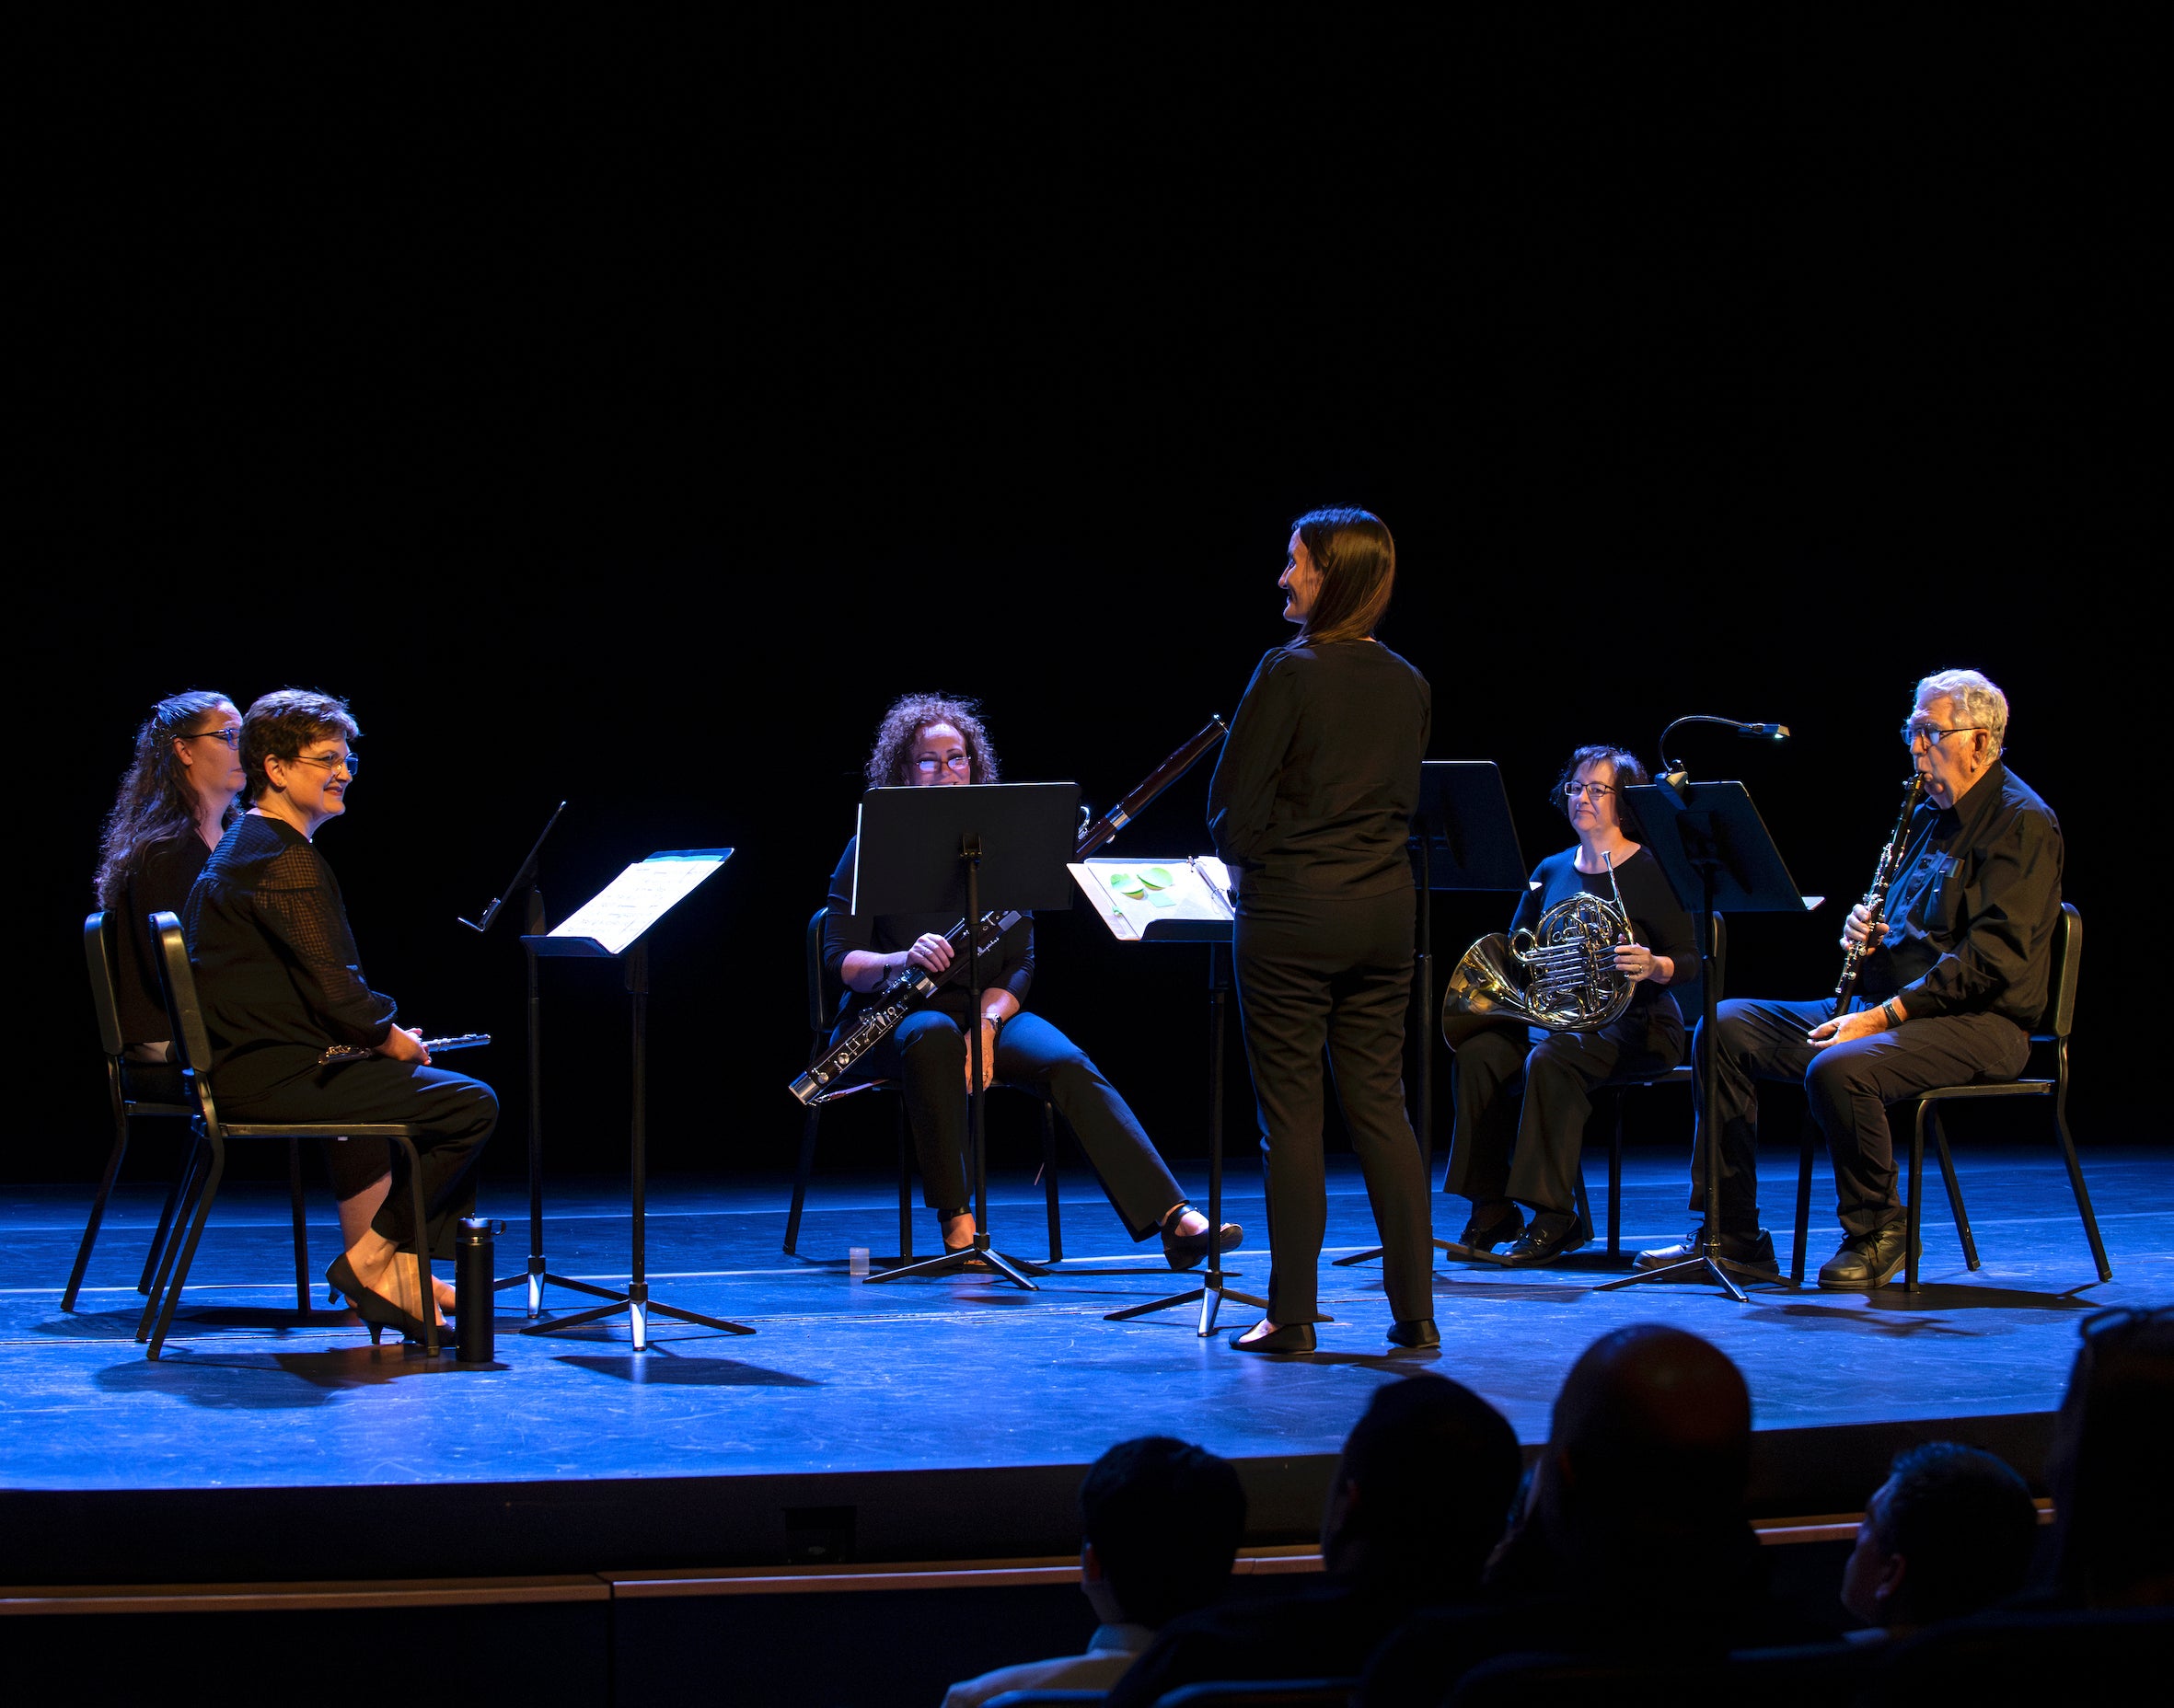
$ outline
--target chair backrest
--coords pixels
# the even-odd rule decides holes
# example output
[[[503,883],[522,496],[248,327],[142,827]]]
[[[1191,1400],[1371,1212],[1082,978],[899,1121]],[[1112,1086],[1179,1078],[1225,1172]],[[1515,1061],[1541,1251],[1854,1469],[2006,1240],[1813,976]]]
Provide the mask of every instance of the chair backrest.
[[[211,1052],[181,924],[174,914],[162,911],[149,916],[157,952],[157,966],[172,1031],[172,1044],[179,1065],[194,1078],[200,1095],[209,1102],[208,1068]]]
[[[825,969],[823,950],[824,929],[828,909],[827,905],[816,909],[808,922],[805,936],[805,953],[808,1015],[811,1031],[819,1037],[827,1037],[836,1022],[836,1005],[831,999],[829,980]]]
[[[87,915],[84,926],[84,942],[93,1003],[104,1052],[110,1058],[120,1058],[125,1049],[119,1008],[120,955],[121,948],[118,918],[100,910]]]
[[[2064,902],[2054,927],[2052,945],[2053,965],[2047,1009],[2035,1035],[2065,1041],[2072,1030],[2082,944],[2081,915],[2074,905]]]

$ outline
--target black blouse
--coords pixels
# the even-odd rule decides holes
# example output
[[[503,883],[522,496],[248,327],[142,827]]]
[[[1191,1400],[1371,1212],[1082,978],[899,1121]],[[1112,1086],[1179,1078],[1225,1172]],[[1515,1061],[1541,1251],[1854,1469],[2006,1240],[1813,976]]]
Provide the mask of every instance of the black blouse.
[[[364,978],[338,880],[313,844],[283,820],[246,813],[229,828],[190,895],[184,917],[190,953],[213,1049],[214,1083],[224,1099],[245,1100],[309,1072],[329,1045],[374,1047],[385,1042],[397,1010],[393,999],[370,989]]]
[[[1665,1003],[1695,1016],[1698,1011],[1700,966],[1692,918],[1678,900],[1651,849],[1641,846],[1634,856],[1617,865],[1613,876],[1636,940],[1657,954],[1669,956],[1675,965],[1671,982],[1664,987],[1644,979],[1635,987],[1626,1020]],[[1545,911],[1581,892],[1613,899],[1610,873],[1584,874],[1576,867],[1576,845],[1543,861],[1533,873],[1529,889],[1516,911],[1509,929],[1535,929]]]
[[[170,1029],[157,969],[157,953],[149,929],[149,915],[158,912],[182,913],[194,883],[213,853],[192,825],[172,837],[149,844],[125,884],[123,906],[127,928],[123,934],[122,967],[117,993],[123,1042],[132,1044],[161,1042],[168,1039]]]
[[[853,951],[886,954],[908,950],[921,934],[945,935],[959,923],[958,917],[930,914],[857,916],[850,913],[857,837],[850,839],[831,881],[824,938],[824,964],[827,976],[843,983],[842,962]],[[1023,1009],[1033,978],[1035,958],[1031,916],[1004,935],[993,952],[985,953],[980,964],[984,990],[1007,989]],[[971,995],[962,972],[954,981],[942,987],[928,1005],[963,1021],[970,1020]],[[874,994],[848,992],[850,1001],[844,1014],[849,1018]]]

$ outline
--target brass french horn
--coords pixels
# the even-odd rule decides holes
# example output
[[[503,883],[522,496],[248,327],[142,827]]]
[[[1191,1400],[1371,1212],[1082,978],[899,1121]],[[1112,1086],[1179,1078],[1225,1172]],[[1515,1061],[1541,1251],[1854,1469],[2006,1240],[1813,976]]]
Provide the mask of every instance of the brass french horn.
[[[1548,909],[1534,929],[1482,937],[1464,952],[1448,978],[1440,1018],[1444,1040],[1453,1049],[1485,1027],[1508,1023],[1558,1032],[1595,1032],[1622,1015],[1631,1000],[1636,983],[1614,967],[1613,950],[1635,938],[1608,859],[1612,899],[1582,892]]]

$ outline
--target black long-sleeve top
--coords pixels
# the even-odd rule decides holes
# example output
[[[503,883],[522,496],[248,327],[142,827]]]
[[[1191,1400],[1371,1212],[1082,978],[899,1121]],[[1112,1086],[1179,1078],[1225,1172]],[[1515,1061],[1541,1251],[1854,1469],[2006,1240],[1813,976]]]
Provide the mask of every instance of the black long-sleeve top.
[[[2042,1018],[2050,992],[2052,933],[2060,913],[2064,842],[2056,818],[2045,802],[2005,765],[1996,761],[1950,809],[1924,802],[1913,819],[1909,854],[1889,894],[1886,916],[1894,934],[1862,963],[1861,990],[1873,1000],[1899,995],[1910,1018],[1985,1011],[2000,1014],[2028,1031]]]
[[[376,1047],[387,1039],[398,1005],[369,987],[364,977],[337,878],[312,843],[283,820],[246,813],[229,828],[190,895],[182,920],[213,1051],[214,1083],[224,1100],[245,1100],[311,1070],[329,1045]]]
[[[122,968],[117,996],[124,1044],[153,1044],[168,1039],[170,1029],[157,970],[157,954],[150,934],[148,917],[156,912],[181,914],[194,883],[210,859],[211,851],[192,825],[172,837],[149,844],[125,883],[123,906],[126,916]]]
[[[1264,655],[1235,712],[1210,785],[1208,822],[1219,853],[1232,869],[1243,898],[1364,897],[1388,893],[1413,883],[1407,847],[1430,727],[1430,690],[1424,677],[1400,656],[1373,640],[1279,647]]]
[[[1674,1002],[1682,1012],[1697,1013],[1700,969],[1693,922],[1649,848],[1641,846],[1634,855],[1617,864],[1613,876],[1637,941],[1658,954],[1669,956],[1675,966],[1671,984],[1663,986],[1643,979],[1635,987],[1625,1020],[1635,1020],[1661,1002]],[[1613,900],[1610,873],[1585,874],[1576,867],[1577,846],[1544,860],[1534,871],[1527,892],[1515,912],[1509,930],[1534,930],[1546,911],[1581,892]]]
[[[958,917],[931,914],[855,916],[850,912],[857,836],[850,838],[831,881],[824,935],[824,964],[828,975],[843,984],[842,964],[847,953],[856,951],[885,954],[906,951],[923,934],[945,935],[959,923]],[[984,953],[980,963],[984,994],[1000,988],[1006,990],[1023,1007],[1033,980],[1035,957],[1031,915],[1001,938],[994,950]],[[963,970],[950,983],[941,986],[928,1004],[962,1021],[970,1021],[972,995]],[[843,1014],[849,1018],[873,994],[849,992],[850,1002]]]

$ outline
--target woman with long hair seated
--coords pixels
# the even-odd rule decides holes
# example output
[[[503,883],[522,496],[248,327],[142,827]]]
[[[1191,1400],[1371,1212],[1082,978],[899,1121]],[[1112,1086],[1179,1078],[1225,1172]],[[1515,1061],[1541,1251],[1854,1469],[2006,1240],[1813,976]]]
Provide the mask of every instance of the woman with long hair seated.
[[[161,1063],[168,1056],[169,1027],[147,920],[156,912],[181,913],[191,889],[237,811],[236,802],[245,780],[237,749],[243,717],[231,700],[218,692],[193,690],[158,701],[136,733],[133,755],[106,823],[95,888],[98,906],[125,919],[117,997],[123,1041],[131,1060]]]
[[[399,1259],[421,1237],[432,1256],[451,1257],[452,1223],[497,1115],[496,1097],[487,1084],[433,1067],[419,1033],[395,1024],[396,1003],[364,983],[338,880],[312,840],[321,826],[343,814],[359,760],[350,746],[361,731],[343,701],[320,693],[286,688],[260,698],[243,719],[240,750],[251,804],[227,832],[190,895],[183,920],[214,1058],[210,1073],[223,1110],[237,1122],[415,1125],[427,1228],[413,1229],[407,1183],[392,1178],[403,1153],[384,1140],[338,1139],[326,1147],[347,1246],[326,1277],[373,1329],[393,1326],[413,1339],[425,1333],[421,1312],[451,1303],[451,1288],[436,1282],[434,1300],[419,1298],[414,1264]]]
[[[1577,1211],[1575,1191],[1591,1089],[1610,1078],[1659,1078],[1686,1059],[1685,1028],[1676,992],[1698,977],[1693,925],[1652,853],[1626,833],[1620,791],[1649,780],[1641,762],[1623,748],[1596,744],[1576,749],[1557,780],[1553,800],[1576,832],[1577,844],[1540,863],[1510,928],[1534,930],[1546,911],[1580,892],[1612,900],[1619,891],[1635,940],[1613,948],[1614,970],[1634,984],[1629,1005],[1614,1021],[1592,1032],[1553,1032],[1506,1025],[1485,1027],[1458,1045],[1453,1072],[1454,1129],[1445,1190],[1470,1197],[1473,1207],[1461,1244],[1484,1252],[1510,1241],[1503,1261],[1519,1266],[1542,1264],[1574,1251],[1591,1236]]]
[[[964,983],[950,981],[858,1065],[854,1078],[879,1077],[899,1080],[919,1159],[927,1206],[938,1213],[947,1251],[972,1245],[977,1231],[964,1167],[970,1061],[964,1027],[979,1023],[985,1084],[994,1079],[1043,1086],[1081,1144],[1128,1234],[1138,1241],[1158,1232],[1172,1267],[1188,1267],[1208,1253],[1208,1220],[1193,1209],[1132,1111],[1081,1050],[1047,1020],[1023,1010],[1035,971],[1032,918],[1013,927],[983,959],[985,984],[978,1017]],[[869,788],[996,783],[998,761],[973,701],[911,695],[896,702],[885,715],[865,767]],[[909,965],[941,976],[954,960],[946,934],[957,921],[935,916],[854,916],[850,910],[858,837],[850,840],[832,879],[824,947],[826,970],[857,998],[879,991]],[[1241,1229],[1225,1223],[1221,1249],[1240,1244]],[[856,1023],[859,1004],[849,1002],[838,1036]]]

